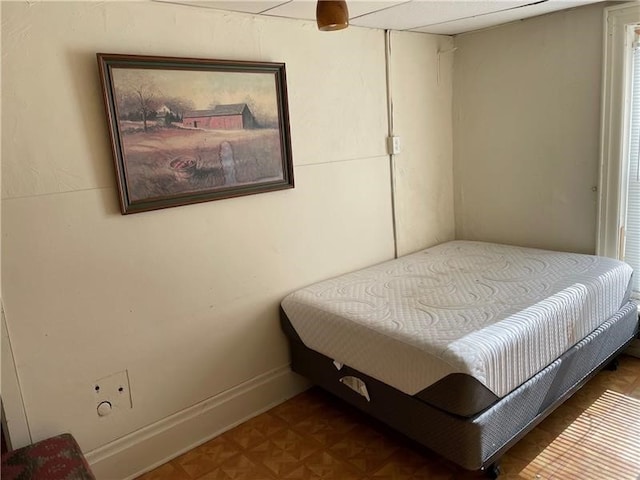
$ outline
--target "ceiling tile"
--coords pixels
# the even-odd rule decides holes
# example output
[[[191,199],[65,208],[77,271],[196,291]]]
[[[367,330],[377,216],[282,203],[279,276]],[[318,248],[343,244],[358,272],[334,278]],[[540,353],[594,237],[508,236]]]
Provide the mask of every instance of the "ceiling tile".
[[[300,0],[293,0],[271,9],[264,13],[267,15],[308,20],[314,20],[315,18],[316,3],[312,1]]]
[[[498,25],[555,11],[598,2],[598,0],[568,1],[564,0],[551,0],[546,2],[533,5],[529,5],[518,8],[512,8],[505,10],[477,15],[459,19],[447,22],[435,23],[411,29],[411,31],[436,34],[453,35]]]
[[[362,16],[352,21],[353,25],[375,28],[382,28],[398,30],[405,30],[417,28],[429,24],[435,24],[455,20],[460,18],[473,16],[510,8],[528,3],[524,1],[511,1],[507,0],[489,1],[461,1],[416,0],[382,11],[376,12]]]
[[[402,4],[411,2],[411,0],[380,1],[353,0],[347,0],[351,20],[358,17],[376,12],[381,12],[391,8],[394,8]]]
[[[277,6],[287,2],[289,0],[240,0],[218,1],[207,0],[203,1],[193,0],[154,0],[162,2],[179,4],[198,7],[240,12],[258,14]]]
[[[316,16],[316,0],[293,0],[268,11],[264,13],[270,15],[298,19],[315,20]],[[411,0],[347,0],[347,4],[349,12],[349,17],[352,19],[370,13],[384,10],[405,3]]]

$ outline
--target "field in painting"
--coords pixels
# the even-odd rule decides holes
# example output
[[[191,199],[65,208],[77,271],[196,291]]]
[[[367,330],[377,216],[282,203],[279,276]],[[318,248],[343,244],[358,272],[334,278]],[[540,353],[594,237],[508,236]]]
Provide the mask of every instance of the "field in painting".
[[[279,131],[275,129],[236,130],[206,130],[175,127],[153,126],[146,131],[138,127],[137,122],[121,121],[122,141],[130,202],[151,200],[170,196],[220,190],[231,187],[283,179]]]

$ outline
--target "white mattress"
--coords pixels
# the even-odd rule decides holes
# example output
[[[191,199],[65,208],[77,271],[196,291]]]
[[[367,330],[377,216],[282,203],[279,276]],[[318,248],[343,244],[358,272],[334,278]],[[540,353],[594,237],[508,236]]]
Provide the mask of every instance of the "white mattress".
[[[616,312],[625,300],[632,270],[627,264],[613,259],[586,255],[555,252],[479,242],[453,241],[407,256],[309,286],[291,294],[283,300],[282,306],[297,333],[306,346],[411,395],[415,394],[452,372],[470,374],[501,398],[545,367]]]

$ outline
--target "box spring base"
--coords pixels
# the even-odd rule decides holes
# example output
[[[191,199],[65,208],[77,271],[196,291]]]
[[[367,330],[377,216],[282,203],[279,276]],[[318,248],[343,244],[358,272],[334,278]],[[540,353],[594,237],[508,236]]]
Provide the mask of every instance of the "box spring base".
[[[637,307],[633,302],[628,302],[617,313],[560,357],[522,385],[484,410],[471,417],[459,416],[430,405],[419,398],[406,394],[346,365],[338,370],[331,359],[306,347],[295,332],[285,314],[281,309],[281,325],[290,342],[292,370],[306,377],[324,389],[444,457],[469,470],[486,469],[497,462],[505,452],[623,350],[638,334],[639,325]],[[365,382],[370,401],[340,382],[344,376],[355,376]]]

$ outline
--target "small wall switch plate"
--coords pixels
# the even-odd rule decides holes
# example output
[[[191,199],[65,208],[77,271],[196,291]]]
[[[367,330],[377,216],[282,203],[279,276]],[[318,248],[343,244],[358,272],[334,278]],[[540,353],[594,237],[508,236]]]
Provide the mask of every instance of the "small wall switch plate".
[[[395,155],[399,154],[401,150],[401,146],[400,137],[398,136],[389,136],[391,137],[387,137],[387,139],[388,153],[391,155]]]
[[[108,402],[111,406],[112,414],[119,410],[132,409],[132,401],[129,378],[127,370],[123,370],[95,381],[92,386],[95,402],[94,409],[104,402]]]

